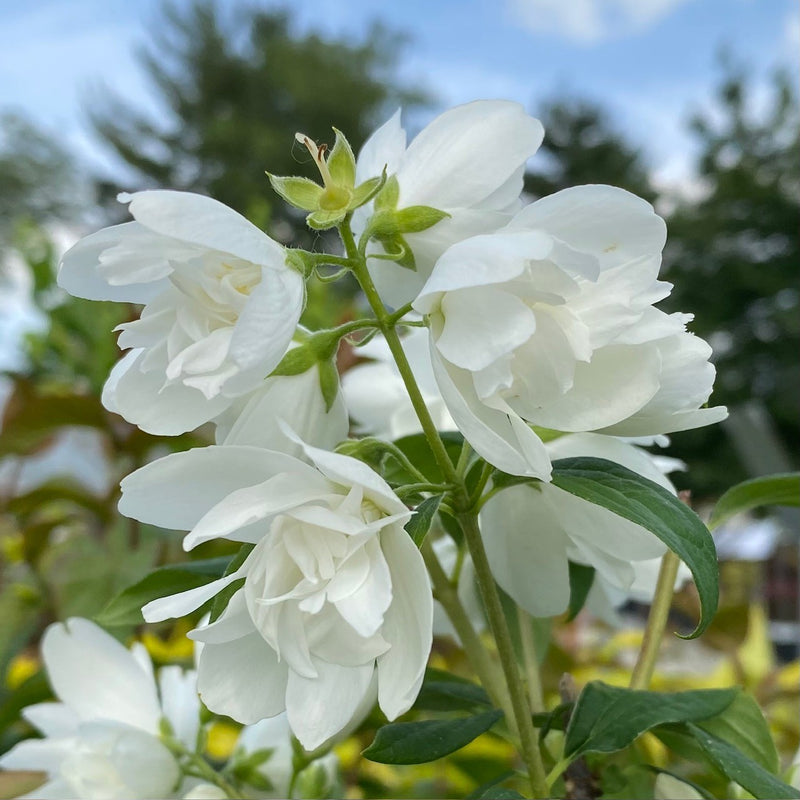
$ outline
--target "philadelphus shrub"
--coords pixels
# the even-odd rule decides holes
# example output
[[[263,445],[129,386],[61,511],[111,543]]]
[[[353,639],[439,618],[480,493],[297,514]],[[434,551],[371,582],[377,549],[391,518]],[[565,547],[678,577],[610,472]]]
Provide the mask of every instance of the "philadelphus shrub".
[[[424,682],[434,627],[434,591],[438,600],[436,629],[462,645],[496,710],[472,718],[435,722],[435,737],[392,724],[382,728],[364,756],[389,763],[417,763],[446,755],[492,725],[501,723],[524,764],[532,797],[565,791],[562,773],[578,751],[572,750],[545,767],[530,711],[543,709],[526,617],[577,613],[584,602],[605,612],[630,594],[663,599],[681,573],[671,552],[655,568],[667,548],[684,560],[697,584],[703,631],[716,607],[716,557],[709,531],[676,497],[663,464],[642,448],[667,434],[724,419],[725,408],[705,408],[715,378],[708,345],[685,330],[691,316],[656,309],[671,287],[657,279],[666,227],[647,202],[613,186],[580,186],[528,204],[522,193],[524,167],[543,139],[542,125],[514,102],[478,101],[444,112],[407,145],[398,112],[369,138],[357,158],[339,130],[330,150],[298,132],[322,180],[268,175],[275,192],[304,213],[311,229],[338,231],[343,254],[284,248],[232,210],[207,197],[169,190],[122,195],[135,221],[93,233],[65,254],[57,280],[77,296],[142,304],[140,319],[120,325],[119,346],[128,351],[107,379],[102,402],[147,432],[175,435],[212,422],[215,443],[158,458],[122,480],[121,513],[145,523],[183,532],[185,550],[213,541],[237,551],[224,571],[165,589],[162,578],[130,587],[149,623],[194,614],[198,691],[209,712],[249,725],[288,725],[296,742],[280,788],[297,797],[300,771],[359,725],[376,703],[390,721],[412,708]],[[50,749],[50,737],[70,735],[63,712],[29,711],[49,739],[19,745],[4,762],[36,769],[39,750],[53,781],[96,780],[105,787],[91,795],[174,793],[183,775],[211,775],[191,796],[240,795],[236,769],[219,772],[158,728],[159,706],[152,679],[115,643],[121,674],[136,677],[118,715],[112,693],[92,694],[92,706],[152,753],[153,768],[143,771],[116,763],[107,722],[78,749]],[[348,272],[359,282],[369,313],[328,330],[300,328],[307,279],[336,280]],[[516,602],[528,687],[523,686],[496,582]],[[336,351],[345,338],[364,359],[339,382]],[[646,689],[653,656],[644,652],[633,682]],[[68,706],[72,701],[57,678],[53,687]],[[497,645],[487,649],[478,633],[485,628]],[[103,768],[82,767],[84,751]],[[61,631],[44,639],[47,654]]]

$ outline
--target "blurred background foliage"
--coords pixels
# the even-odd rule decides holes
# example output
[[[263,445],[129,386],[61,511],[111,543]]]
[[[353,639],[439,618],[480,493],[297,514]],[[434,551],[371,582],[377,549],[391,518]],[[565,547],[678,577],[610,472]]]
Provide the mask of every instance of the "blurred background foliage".
[[[99,399],[105,378],[119,355],[110,330],[139,313],[136,307],[71,299],[54,285],[56,262],[65,245],[89,229],[123,220],[125,211],[113,201],[118,191],[163,187],[203,192],[223,201],[287,244],[310,247],[320,242],[270,190],[264,172],[312,175],[307,156],[293,145],[295,130],[329,141],[331,124],[345,131],[355,149],[399,104],[413,111],[437,106],[429,90],[399,80],[404,38],[378,25],[362,41],[346,42],[295,32],[290,14],[198,1],[181,11],[165,4],[150,45],[139,55],[165,110],[156,120],[111,91],[93,95],[87,107],[98,144],[113,153],[129,177],[122,186],[93,175],[63,146],[28,120],[9,113],[0,114],[0,289],[25,309],[0,304],[2,313],[22,315],[28,329],[21,352],[6,360],[0,458],[0,752],[32,731],[19,720],[19,707],[50,696],[36,656],[36,643],[47,623],[73,615],[96,616],[111,597],[158,565],[182,560],[178,536],[118,517],[116,506],[120,478],[154,456],[210,440],[208,431],[166,439],[145,434],[103,408]],[[588,98],[557,97],[529,111],[543,120],[547,136],[526,177],[526,190],[533,199],[575,184],[605,182],[622,186],[650,200],[667,219],[670,234],[662,274],[676,285],[665,309],[694,312],[692,330],[712,342],[718,371],[714,402],[732,406],[731,424],[674,435],[669,454],[685,460],[690,468],[675,481],[691,491],[698,507],[737,481],[760,472],[797,468],[800,321],[798,288],[800,179],[797,88],[786,74],[774,75],[766,113],[754,114],[748,71],[729,57],[721,61],[717,104],[689,122],[699,145],[695,190],[681,197],[659,195],[640,143],[628,140],[603,106]],[[740,683],[756,694],[785,757],[798,749],[798,663],[776,657],[769,624],[797,619],[797,518],[784,517],[778,522],[790,533],[755,558],[735,554],[723,568],[723,605],[713,629],[701,642],[669,642],[656,687],[674,689]],[[398,769],[357,760],[378,721],[339,748],[351,796],[464,796],[510,760],[506,745],[489,734],[444,764]],[[617,630],[583,617],[558,629],[545,656],[547,700],[556,705],[558,677],[567,670],[580,683],[593,678],[625,684],[640,634],[634,627]],[[311,286],[306,321],[316,326],[338,323],[356,314],[359,299],[344,281],[331,287]],[[191,661],[182,628],[166,625],[143,635],[157,661]],[[432,664],[469,674],[455,647],[445,641],[437,644]],[[647,736],[635,746],[668,769],[668,751]],[[694,616],[696,600],[688,589],[675,600],[676,613]],[[630,796],[630,775],[603,796]],[[692,774],[724,794],[719,775]],[[3,349],[11,353],[13,329],[2,321]],[[192,553],[199,559],[226,553],[207,546]],[[113,630],[124,639],[137,631],[129,626]],[[0,797],[13,791],[0,783]]]

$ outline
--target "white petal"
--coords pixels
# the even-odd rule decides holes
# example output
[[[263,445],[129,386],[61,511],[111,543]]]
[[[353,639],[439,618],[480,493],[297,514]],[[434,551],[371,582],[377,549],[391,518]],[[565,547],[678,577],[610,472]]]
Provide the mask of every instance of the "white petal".
[[[236,541],[251,541],[250,531],[243,530],[254,523],[263,523],[252,529],[256,543],[269,530],[269,520],[276,515],[311,502],[330,491],[328,484],[316,471],[301,462],[302,469],[295,469],[290,473],[278,474],[261,483],[233,491],[208,511],[185,538],[184,549],[188,551],[203,542],[216,538],[230,538]]]
[[[301,456],[302,448],[286,439],[278,424],[280,418],[293,429],[303,441],[323,449],[332,449],[347,436],[348,430],[347,412],[340,391],[330,410],[326,410],[319,384],[319,372],[316,366],[306,372],[296,376],[279,376],[267,379],[261,388],[255,391],[224,433],[224,440],[220,440],[220,429],[217,430],[218,443],[249,445],[286,452],[296,456]]]
[[[209,446],[172,454],[146,465],[125,478],[121,483],[122,496],[118,505],[122,514],[147,523],[178,530],[191,530],[208,511],[235,490],[260,483],[281,472],[298,472],[302,475],[307,474],[308,466],[288,455],[241,445]]]
[[[230,347],[231,358],[243,369],[258,365],[266,376],[276,367],[287,351],[303,310],[305,294],[305,284],[300,274],[288,268],[278,269],[264,267],[261,281],[252,291],[245,306],[236,323]]]
[[[159,688],[164,716],[170,723],[178,739],[191,751],[195,750],[200,720],[200,703],[197,691],[197,677],[195,671],[185,671],[179,666],[163,666],[159,673]]]
[[[389,176],[396,173],[399,167],[406,148],[406,134],[401,125],[401,109],[398,108],[392,116],[369,137],[362,147],[358,155],[356,166],[356,183],[359,184],[367,179],[380,176],[385,167]]]
[[[379,705],[388,718],[392,720],[409,709],[415,700],[421,686],[432,642],[433,601],[429,578],[420,553],[407,533],[399,525],[388,528],[381,533],[381,546],[391,573],[392,587],[392,603],[385,616],[381,635],[392,647],[378,658],[378,693]]]
[[[624,420],[643,408],[658,390],[661,359],[653,346],[628,347],[611,345],[594,352],[590,363],[576,363],[573,387],[557,399],[536,410],[525,409],[525,418],[534,424],[562,431],[586,431],[602,429]]]
[[[22,710],[22,716],[31,724],[47,737],[65,737],[76,734],[79,719],[74,710],[64,703],[46,702],[28,706]]]
[[[505,283],[522,276],[528,261],[545,259],[552,249],[553,241],[546,233],[521,231],[517,232],[490,234],[475,236],[453,245],[438,260],[430,277],[412,306],[421,313],[428,314],[439,304],[442,293],[459,289]]]
[[[200,654],[198,668],[198,690],[203,701],[208,708],[216,713],[226,715],[244,724],[251,724],[265,718],[277,715],[285,709],[287,670],[285,663],[280,663],[275,652],[256,631],[235,641],[222,644],[205,644]]]
[[[195,641],[211,644],[221,644],[239,639],[253,632],[254,624],[247,609],[244,590],[239,588],[232,596],[223,614],[213,622],[201,626],[191,631],[187,634],[189,638]]]
[[[142,609],[142,615],[147,622],[157,622],[172,618],[177,618],[187,615],[215,596],[224,588],[235,581],[246,576],[248,565],[246,561],[239,569],[228,575],[195,588],[156,599],[144,605]]]
[[[197,245],[230,254],[255,264],[279,266],[285,263],[285,250],[237,212],[214,199],[194,193],[160,190],[139,192],[122,197],[123,202],[130,200],[130,212],[138,222],[155,232]]]
[[[549,506],[542,502],[540,487],[522,486],[506,488],[487,503],[481,513],[481,532],[493,574],[499,585],[520,605],[532,615],[540,617],[552,616],[565,611],[569,601],[567,538]]]
[[[107,300],[137,303],[147,303],[163,291],[169,284],[165,277],[172,270],[164,260],[146,273],[138,275],[144,282],[132,281],[127,284],[112,285],[104,274],[99,270],[101,253],[118,245],[127,238],[142,232],[142,228],[136,223],[125,223],[121,225],[105,228],[80,240],[64,254],[59,265],[57,283],[73,296],[97,300]],[[130,264],[131,271],[141,267],[142,261],[131,258]]]
[[[648,202],[633,194],[617,187],[602,185],[587,185],[569,188],[543,198],[523,208],[514,219],[511,227],[519,227],[543,229],[579,252],[589,253],[599,258],[602,271],[643,257],[660,253],[666,241],[666,225]]]
[[[526,303],[510,293],[490,286],[447,293],[442,300],[441,309],[444,319],[442,330],[436,341],[437,348],[447,360],[461,368],[477,371],[491,365],[495,360],[510,353],[532,336],[536,328],[536,318]]]
[[[209,400],[199,390],[179,382],[166,385],[165,372],[156,370],[145,371],[141,369],[146,350],[136,349],[126,354],[114,367],[103,389],[102,401],[107,410],[117,413],[146,432],[158,435],[176,435],[192,430],[222,412],[229,405],[230,400],[221,396]]]
[[[42,641],[42,652],[52,687],[59,699],[74,709],[82,720],[104,719],[122,722],[152,733],[157,732],[160,711],[155,684],[131,654],[115,639],[93,623],[82,618],[72,618],[65,624],[56,623],[47,628]],[[86,670],[86,664],[92,664],[91,672]]]
[[[443,399],[458,428],[473,448],[485,459],[498,468],[511,474],[533,476],[548,481],[551,472],[550,461],[544,446],[538,436],[520,420],[513,411],[503,412],[487,406],[477,396],[469,373],[442,362],[437,353],[432,350],[432,359],[435,373]]]
[[[399,514],[410,518],[411,513],[395,494],[391,488],[374,470],[364,463],[354,458],[313,447],[301,442],[290,430],[284,429],[296,442],[301,444],[306,455],[325,476],[335,483],[348,487],[357,485],[364,489],[364,496],[369,499],[390,515]]]
[[[286,706],[289,723],[295,735],[306,750],[313,750],[347,727],[355,715],[369,689],[374,671],[374,665],[370,664],[354,667],[348,667],[330,663],[319,659],[313,659],[318,674],[318,678],[304,678],[290,670],[286,692]]]
[[[7,770],[26,770],[46,772],[58,776],[61,763],[71,753],[72,745],[69,739],[41,739],[43,740],[29,739],[18,743],[6,753],[0,756],[0,768]],[[35,797],[43,796],[36,789]],[[61,795],[65,798],[69,795]]]
[[[452,108],[435,119],[409,145],[397,176],[401,187],[401,205],[423,204],[445,209],[476,205],[495,192],[513,175],[519,177],[518,191],[522,191],[522,177],[517,170],[540,146],[544,133],[541,123],[526,114],[522,105],[508,101],[477,101]]]

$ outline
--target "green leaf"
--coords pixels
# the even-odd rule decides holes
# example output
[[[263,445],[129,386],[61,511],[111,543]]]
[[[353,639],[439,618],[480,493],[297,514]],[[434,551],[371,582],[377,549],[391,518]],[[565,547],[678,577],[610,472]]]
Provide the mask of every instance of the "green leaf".
[[[747,757],[733,745],[710,733],[697,725],[687,722],[685,728],[694,738],[714,765],[718,767],[727,777],[740,785],[757,798],[800,798],[800,791],[784,783],[765,769],[759,764]]]
[[[417,547],[421,546],[430,528],[437,511],[443,495],[436,495],[423,500],[414,510],[414,514],[405,525],[405,529],[415,543]]]
[[[140,624],[144,622],[141,612],[142,607],[150,601],[169,595],[196,588],[222,576],[231,559],[228,558],[216,558],[203,561],[187,562],[179,565],[162,567],[155,570],[141,580],[125,589],[110,601],[96,616],[95,621],[102,626],[109,627]]]
[[[230,599],[244,584],[244,578],[233,581],[231,584],[224,587],[212,600],[210,612],[210,622],[213,622],[221,616],[227,606]],[[232,559],[223,574],[223,577],[229,575],[239,569],[254,548],[254,544],[243,544]]]
[[[492,710],[470,717],[465,718],[404,723],[393,723],[379,728],[373,743],[361,754],[370,760],[387,764],[418,764],[430,762],[447,755],[463,747],[488,730],[504,715],[501,710]]]
[[[579,564],[569,560],[569,572],[570,598],[567,613],[567,622],[572,621],[582,609],[593,584],[595,576],[595,569],[590,566]]]
[[[800,472],[776,474],[757,478],[743,482],[727,490],[718,501],[709,520],[709,529],[714,529],[735,515],[758,507],[771,505],[800,506]]]
[[[779,770],[779,756],[764,716],[758,704],[752,696],[741,690],[730,705],[719,715],[699,723],[699,727],[734,746],[741,752],[770,772],[776,774]]]
[[[317,210],[324,191],[323,187],[308,178],[300,177],[280,177],[267,173],[272,187],[288,204],[307,211],[313,211]]]
[[[342,132],[333,127],[336,136],[334,145],[327,160],[328,169],[335,184],[340,187],[352,190],[355,184],[356,166],[356,161],[351,146]]]
[[[574,706],[574,702],[565,702],[558,705],[550,711],[533,713],[532,717],[535,725],[539,730],[540,739],[544,738],[550,730],[557,730],[562,731],[566,730],[572,710]]]
[[[478,799],[497,795],[488,794],[493,791],[497,792],[508,791],[499,786],[502,782],[516,775],[515,770],[509,770],[489,780],[477,788],[467,796],[466,800],[480,800]]]
[[[603,507],[651,532],[680,557],[692,572],[701,602],[701,618],[694,632],[685,638],[695,638],[703,632],[713,617],[718,605],[718,568],[715,546],[710,533],[696,514],[676,497],[659,485],[616,463],[603,459],[587,457],[559,459],[553,463],[552,484],[571,494]]]
[[[424,434],[414,434],[396,439],[394,445],[402,451],[420,472],[422,472],[431,483],[443,483],[445,479]],[[440,435],[453,464],[456,464],[463,445],[463,438],[461,434],[456,432],[442,432]],[[416,482],[415,478],[399,467],[393,467],[393,472],[387,471],[385,477],[388,482],[397,484]]]
[[[664,693],[633,690],[610,686],[598,681],[592,681],[585,686],[576,703],[566,733],[564,753],[570,760],[588,752],[614,752],[630,745],[638,736],[656,726],[668,723],[704,720],[719,714],[732,703],[737,693],[738,689],[720,689]]]
[[[462,710],[473,711],[475,707],[491,707],[492,703],[486,691],[481,687],[471,682],[452,678],[455,677],[429,668],[426,672],[426,676],[413,707],[418,710],[443,711]]]
[[[391,210],[396,209],[399,198],[399,185],[396,175],[391,175],[386,181],[381,191],[376,196],[374,205],[376,211]]]

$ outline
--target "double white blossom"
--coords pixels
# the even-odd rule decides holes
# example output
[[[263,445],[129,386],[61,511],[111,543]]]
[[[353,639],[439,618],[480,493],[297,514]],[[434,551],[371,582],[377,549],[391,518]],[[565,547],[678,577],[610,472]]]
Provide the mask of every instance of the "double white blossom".
[[[147,191],[120,197],[128,202],[135,221],[107,228],[82,239],[64,255],[58,274],[58,284],[74,295],[84,298],[146,304],[139,320],[120,325],[119,347],[130,350],[113,369],[103,392],[103,404],[149,433],[176,434],[190,430],[220,414],[237,398],[255,389],[279,362],[288,349],[303,308],[305,293],[303,276],[286,265],[286,250],[233,210],[206,196],[172,191]]]
[[[414,255],[416,271],[405,269],[387,261],[375,260],[370,261],[370,272],[384,301],[397,308],[414,299],[425,282],[437,258],[453,243],[477,234],[496,230],[506,224],[519,207],[526,161],[535,153],[542,141],[544,133],[541,123],[528,115],[520,104],[501,100],[482,100],[454,107],[437,117],[406,146],[406,131],[401,127],[399,110],[367,140],[358,156],[356,168],[356,184],[381,174],[385,166],[388,175],[396,177],[399,186],[398,209],[421,204],[449,213],[448,217],[425,231],[407,234],[405,238]],[[365,228],[372,208],[370,204],[356,211],[352,221],[357,235]]]
[[[307,750],[317,747],[344,728],[376,698],[390,720],[409,709],[419,691],[431,643],[432,596],[422,558],[403,526],[412,514],[374,471],[354,459],[306,446],[302,448],[309,463],[285,454],[245,445],[209,446],[171,455],[145,466],[123,480],[120,509],[125,515],[163,527],[191,531],[184,540],[186,550],[208,539],[224,538],[255,545],[241,567],[228,576],[197,589],[152,602],[142,610],[148,622],[185,615],[235,581],[245,579],[218,620],[193,632],[190,637],[204,643],[198,662],[198,688],[207,707],[248,724],[286,710],[292,730]]]
[[[710,395],[714,377],[709,345],[684,329],[691,315],[662,313],[651,305],[667,295],[671,285],[656,280],[666,234],[664,222],[645,201],[619,188],[597,185],[564,190],[525,207],[503,231],[474,237],[453,245],[443,254],[413,307],[430,318],[433,367],[442,396],[460,431],[482,457],[507,473],[550,478],[550,456],[531,425],[569,432],[596,431],[626,436],[658,434],[711,424],[726,417],[725,408],[701,408]]]
[[[171,752],[159,741],[159,723],[163,716],[169,721],[177,737],[193,752],[199,726],[199,705],[193,673],[184,673],[177,667],[162,668],[157,686],[149,656],[141,645],[135,644],[130,651],[89,620],[74,617],[65,624],[52,624],[42,637],[42,656],[51,686],[59,701],[35,704],[24,709],[22,714],[45,738],[24,740],[0,758],[0,767],[5,769],[46,771],[48,781],[25,798],[85,798],[89,800],[113,800],[133,797],[159,798],[180,796],[181,771]]]

